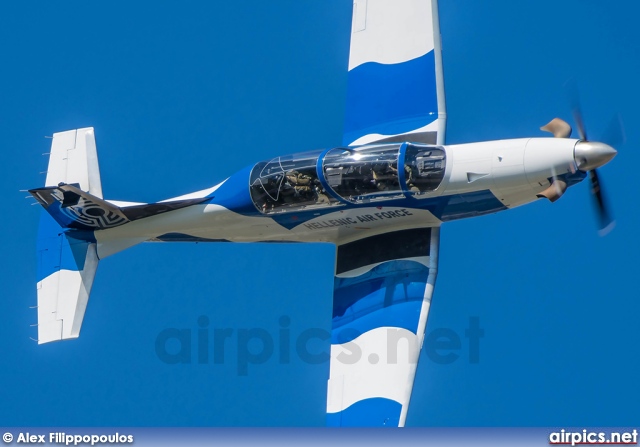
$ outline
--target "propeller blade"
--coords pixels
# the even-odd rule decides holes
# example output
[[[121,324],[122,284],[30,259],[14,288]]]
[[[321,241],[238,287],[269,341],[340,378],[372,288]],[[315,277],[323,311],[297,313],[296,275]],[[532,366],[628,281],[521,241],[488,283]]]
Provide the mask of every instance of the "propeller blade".
[[[555,138],[570,138],[572,131],[571,126],[565,121],[559,118],[555,118],[544,126],[540,128],[540,130],[552,133]]]
[[[589,175],[591,183],[591,192],[595,200],[600,225],[599,234],[603,236],[612,230],[615,224],[608,211],[603,195],[600,181],[596,169],[594,169],[589,171]]]
[[[620,113],[616,113],[612,118],[608,125],[606,130],[601,139],[602,141],[615,148],[617,148],[625,144],[626,140],[626,135],[622,118]]]
[[[588,170],[591,184],[591,194],[594,198],[599,222],[599,235],[603,236],[610,232],[615,226],[615,222],[609,213],[596,168],[608,162],[616,153],[614,147],[624,143],[626,139],[622,119],[618,113],[611,122],[603,139],[608,144],[588,141],[586,128],[583,117],[579,91],[575,79],[571,78],[564,85],[568,95],[574,119],[581,142],[577,143],[574,150],[575,163],[577,168],[584,171]]]
[[[537,195],[538,198],[547,198],[549,201],[554,202],[560,198],[563,195],[567,188],[567,183],[564,181],[556,178],[552,182],[550,186],[545,190],[538,194]]]
[[[583,118],[579,92],[575,79],[571,78],[565,85],[568,93],[573,117],[577,127],[577,130],[581,140],[588,141],[586,129]]]

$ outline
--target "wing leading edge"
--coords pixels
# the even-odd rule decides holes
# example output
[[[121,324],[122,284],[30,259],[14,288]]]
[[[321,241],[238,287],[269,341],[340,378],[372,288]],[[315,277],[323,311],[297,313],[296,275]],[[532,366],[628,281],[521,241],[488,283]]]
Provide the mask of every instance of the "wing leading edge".
[[[382,234],[338,245],[333,305],[330,374],[327,397],[327,426],[404,426],[437,274],[440,228],[433,227]],[[357,145],[381,141],[408,141],[444,145],[446,118],[437,0],[354,0],[344,137],[343,144]]]

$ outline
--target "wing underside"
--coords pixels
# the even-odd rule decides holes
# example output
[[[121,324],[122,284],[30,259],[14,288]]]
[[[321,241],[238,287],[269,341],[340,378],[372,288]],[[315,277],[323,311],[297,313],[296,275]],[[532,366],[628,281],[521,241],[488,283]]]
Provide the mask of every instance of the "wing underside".
[[[399,231],[371,237],[338,246],[338,258],[334,289],[331,342],[331,359],[327,406],[327,425],[334,426],[402,426],[405,421],[437,272],[437,260],[439,240],[439,227]]]
[[[436,0],[354,0],[343,145],[358,145],[378,141],[408,141],[435,144],[443,144],[446,117],[440,45],[440,35]]]
[[[404,426],[436,278],[440,227],[426,227],[372,236],[338,245],[332,319],[331,360],[327,399],[327,426]],[[375,142],[408,141],[443,145],[446,120],[438,17],[436,0],[354,0],[344,137],[344,145],[357,145]]]

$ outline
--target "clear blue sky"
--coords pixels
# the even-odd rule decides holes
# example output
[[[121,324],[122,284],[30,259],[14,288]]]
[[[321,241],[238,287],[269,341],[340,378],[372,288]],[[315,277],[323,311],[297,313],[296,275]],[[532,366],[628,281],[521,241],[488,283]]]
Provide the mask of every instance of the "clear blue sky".
[[[289,364],[279,364],[277,355],[239,377],[235,347],[229,346],[224,364],[198,364],[195,346],[192,364],[166,365],[155,354],[155,338],[166,328],[190,329],[196,340],[200,315],[209,318],[208,329],[261,327],[278,337],[280,316],[289,316],[292,338],[307,328],[329,328],[334,250],[328,245],[143,244],[101,261],[80,339],[40,346],[33,342],[36,294],[35,242],[39,210],[17,190],[43,185],[49,141],[43,136],[78,127],[95,126],[105,198],[151,202],[209,187],[249,164],[272,156],[337,145],[341,141],[346,80],[351,1],[223,2],[11,2],[0,6],[0,128],[5,159],[1,182],[5,197],[3,276],[0,387],[0,423],[7,425],[117,425],[130,426],[323,425],[327,365],[308,365],[292,355]],[[542,201],[500,214],[446,224],[442,232],[440,273],[427,330],[450,328],[462,337],[458,360],[445,366],[421,357],[407,426],[568,426],[637,424],[640,370],[637,279],[639,214],[637,200],[638,134],[636,130],[640,57],[639,6],[632,1],[565,0],[440,1],[450,143],[542,135],[538,128],[555,116],[571,119],[562,83],[575,76],[581,89],[585,118],[592,138],[603,133],[611,116],[620,111],[626,124],[627,142],[614,161],[600,172],[618,224],[614,232],[599,239],[587,183],[574,187],[555,205]],[[484,331],[478,364],[469,364],[465,331],[471,317],[478,317]]]

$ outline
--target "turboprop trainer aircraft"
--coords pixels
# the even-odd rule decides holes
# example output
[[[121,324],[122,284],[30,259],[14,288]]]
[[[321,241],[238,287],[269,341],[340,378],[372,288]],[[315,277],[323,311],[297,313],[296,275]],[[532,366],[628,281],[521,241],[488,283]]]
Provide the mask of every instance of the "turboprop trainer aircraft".
[[[604,230],[612,224],[601,197],[596,170],[615,156],[616,150],[604,143],[588,141],[579,112],[574,115],[581,138],[572,140],[570,125],[557,118],[542,128],[553,135],[546,138],[525,138],[452,145],[445,144],[445,95],[436,0],[354,0],[343,146],[267,159],[250,166],[209,189],[151,204],[108,200],[103,197],[93,127],[54,133],[45,186],[29,191],[46,210],[41,217],[38,240],[38,343],[44,343],[78,337],[99,260],[144,241],[177,242],[229,241],[234,242],[272,241],[327,242],[337,245],[333,302],[330,373],[327,395],[327,424],[337,426],[404,426],[437,273],[440,227],[444,222],[503,211],[543,198],[554,201],[589,174]],[[341,362],[341,353],[351,354],[354,342],[363,354],[357,362]]]

